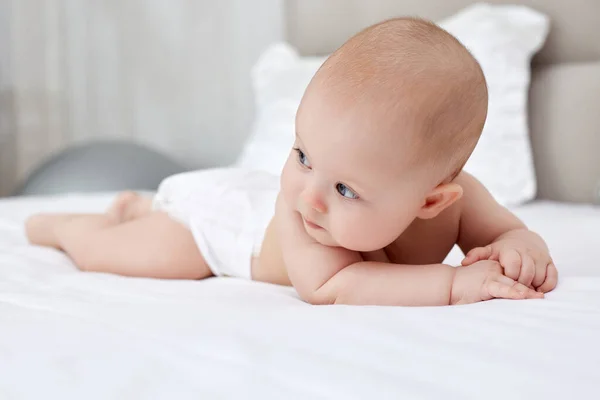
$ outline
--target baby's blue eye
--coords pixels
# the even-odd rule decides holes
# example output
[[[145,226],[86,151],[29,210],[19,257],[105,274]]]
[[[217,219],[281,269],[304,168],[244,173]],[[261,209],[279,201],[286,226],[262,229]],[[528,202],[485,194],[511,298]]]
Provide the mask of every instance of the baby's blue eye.
[[[297,148],[295,149],[298,154],[298,160],[300,163],[301,164],[306,167],[310,169],[311,165],[303,151]]]
[[[336,185],[336,189],[339,194],[346,198],[351,199],[358,199],[358,195],[355,193],[348,187],[342,183],[337,183]]]

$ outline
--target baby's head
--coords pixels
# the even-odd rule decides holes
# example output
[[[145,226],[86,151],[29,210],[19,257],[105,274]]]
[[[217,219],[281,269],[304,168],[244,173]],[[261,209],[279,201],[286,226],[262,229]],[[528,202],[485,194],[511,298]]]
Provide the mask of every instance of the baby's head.
[[[296,142],[282,173],[282,192],[287,202],[303,215],[306,231],[320,243],[360,251],[373,251],[384,247],[393,241],[417,218],[425,219],[434,217],[460,198],[462,190],[453,180],[465,164],[479,139],[487,115],[487,91],[485,79],[479,64],[453,36],[430,22],[411,18],[400,18],[386,21],[368,28],[353,37],[329,57],[313,78],[304,95],[296,117]]]

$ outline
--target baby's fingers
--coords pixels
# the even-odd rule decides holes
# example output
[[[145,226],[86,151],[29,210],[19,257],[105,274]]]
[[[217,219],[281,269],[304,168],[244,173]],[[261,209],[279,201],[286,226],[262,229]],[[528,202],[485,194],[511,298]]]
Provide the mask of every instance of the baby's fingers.
[[[492,249],[490,245],[485,247],[480,247],[474,248],[470,250],[462,261],[462,266],[467,266],[482,260],[486,260],[490,258],[492,254]]]
[[[546,274],[546,278],[543,284],[539,287],[537,289],[538,292],[546,293],[552,290],[556,287],[558,279],[558,273],[556,268],[554,264],[550,263],[547,268]]]
[[[504,275],[505,275],[515,281],[518,279],[521,271],[521,264],[522,262],[520,254],[514,249],[506,249],[508,250],[501,251],[499,255],[499,262],[504,270]]]
[[[519,275],[518,282],[528,287],[531,287],[534,278],[536,273],[536,268],[535,263],[532,257],[527,254],[521,254],[521,266]]]
[[[497,280],[489,281],[487,285],[488,294],[493,298],[514,299],[516,300],[521,299],[535,299],[544,298],[543,294],[538,292],[505,276],[500,276]]]
[[[552,263],[551,259],[550,261],[544,262],[545,261],[536,262],[535,268],[536,268],[535,276],[531,284],[534,288],[539,288],[545,282],[547,274],[549,268]]]

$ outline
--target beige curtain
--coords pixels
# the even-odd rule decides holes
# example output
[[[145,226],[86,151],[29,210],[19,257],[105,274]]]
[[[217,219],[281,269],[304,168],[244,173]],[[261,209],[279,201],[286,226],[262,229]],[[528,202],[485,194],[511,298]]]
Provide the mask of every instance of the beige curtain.
[[[282,38],[282,0],[16,0],[0,0],[0,195],[9,193],[41,160],[69,145],[95,139],[116,138],[142,142],[190,165],[224,165],[234,160],[249,130],[252,117],[252,99],[249,76],[251,67],[260,51],[268,44]]]

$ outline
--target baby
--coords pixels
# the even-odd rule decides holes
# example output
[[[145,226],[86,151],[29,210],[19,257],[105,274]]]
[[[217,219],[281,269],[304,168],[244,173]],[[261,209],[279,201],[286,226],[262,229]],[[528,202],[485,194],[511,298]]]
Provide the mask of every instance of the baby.
[[[541,298],[557,285],[557,272],[544,241],[495,200],[476,179],[462,171],[482,132],[487,112],[487,87],[480,65],[453,36],[430,22],[412,18],[397,18],[374,25],[355,35],[328,58],[310,82],[297,113],[295,142],[280,177],[261,172],[227,168],[180,174],[164,180],[153,200],[131,193],[121,194],[106,214],[35,215],[27,221],[26,228],[30,243],[63,249],[80,269],[139,277],[201,279],[213,276],[233,276],[284,285],[292,285],[303,300],[312,304],[393,305],[420,306],[464,304],[498,298],[512,299]],[[453,267],[442,263],[455,243],[466,255],[461,266]]]

